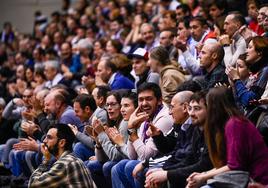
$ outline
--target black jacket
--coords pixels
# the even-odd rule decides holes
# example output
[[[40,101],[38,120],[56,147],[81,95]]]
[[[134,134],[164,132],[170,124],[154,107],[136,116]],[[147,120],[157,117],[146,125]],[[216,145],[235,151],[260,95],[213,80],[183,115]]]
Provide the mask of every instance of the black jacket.
[[[192,145],[192,136],[194,128],[192,125],[186,125],[188,126],[186,130],[181,130],[181,125],[175,125],[177,124],[173,125],[173,130],[166,136],[165,137],[162,133],[158,136],[153,137],[154,142],[157,148],[161,153],[162,154],[167,155],[171,155],[172,157],[170,158],[165,162],[163,167],[166,168],[170,166],[172,166],[178,163],[189,155]]]
[[[213,166],[210,160],[208,150],[206,145],[205,142],[203,131],[202,131],[196,126],[193,131],[192,142],[192,147],[191,152],[185,159],[178,163],[172,166],[167,167],[162,169],[167,170],[168,181],[170,182],[172,188],[173,187],[185,187],[187,177],[193,173],[194,172],[201,172],[209,170],[213,168]]]

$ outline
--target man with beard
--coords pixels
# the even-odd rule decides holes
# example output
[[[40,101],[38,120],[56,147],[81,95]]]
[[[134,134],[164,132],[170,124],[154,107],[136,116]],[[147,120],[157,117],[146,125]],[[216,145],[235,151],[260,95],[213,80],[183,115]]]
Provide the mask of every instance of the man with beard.
[[[47,134],[42,145],[41,146],[41,150],[44,156],[44,159],[42,163],[34,172],[31,176],[29,182],[29,187],[75,187],[87,187],[92,188],[94,187],[94,183],[91,178],[90,174],[84,165],[83,162],[72,154],[72,145],[75,139],[75,137],[70,127],[64,124],[56,124],[55,127],[50,129]],[[52,155],[55,157],[56,161],[52,164],[50,164]]]
[[[161,130],[165,135],[169,132],[172,127],[173,123],[172,117],[169,114],[168,108],[162,103],[162,96],[160,87],[154,83],[145,83],[140,85],[137,92],[138,94],[138,107],[132,114],[129,119],[128,124],[128,129],[129,139],[127,143],[128,155],[130,160],[126,159],[122,160],[112,168],[112,185],[117,188],[124,187],[132,188],[136,186],[132,174],[134,167],[142,160],[148,159],[151,157],[155,157],[159,152],[154,143],[152,138],[146,133],[151,125],[153,125]]]
[[[204,127],[206,120],[207,113],[206,96],[205,92],[198,92],[191,95],[190,102],[188,108],[188,113],[192,121],[192,126],[194,126],[192,136],[191,145],[191,149],[190,153],[175,164],[171,166],[162,168],[149,170],[146,174],[146,178],[145,185],[146,188],[152,186],[157,187],[167,181],[168,181],[171,188],[184,188],[186,184],[186,178],[194,172],[202,172],[208,170],[212,168],[212,164],[210,160],[208,151],[204,136]]]
[[[54,121],[61,123],[75,125],[80,132],[82,132],[84,128],[84,126],[81,122],[79,118],[75,115],[75,112],[72,107],[68,105],[69,96],[70,96],[68,92],[65,89],[61,88],[55,88],[45,97],[44,102],[44,110],[48,115],[51,120]]]

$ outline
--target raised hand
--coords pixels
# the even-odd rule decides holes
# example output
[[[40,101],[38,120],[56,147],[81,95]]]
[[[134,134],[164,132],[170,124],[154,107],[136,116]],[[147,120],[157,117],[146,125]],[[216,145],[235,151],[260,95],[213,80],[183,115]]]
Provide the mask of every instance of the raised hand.
[[[17,150],[32,151],[38,151],[38,143],[33,138],[29,137],[27,138],[29,139],[24,138],[20,139],[20,142],[13,145],[13,149]]]
[[[143,122],[148,119],[149,119],[149,115],[145,112],[142,112],[140,107],[137,107],[136,109],[131,115],[128,122],[128,128],[130,129],[135,128],[135,129],[139,128],[139,127],[141,124]]]
[[[51,155],[49,151],[48,150],[47,146],[43,143],[41,145],[41,151],[44,157],[45,161],[49,161],[51,159]]]
[[[236,69],[233,67],[226,67],[225,72],[227,75],[232,81],[240,78],[238,73],[237,69]]]
[[[113,127],[106,129],[105,133],[106,131],[106,133],[114,144],[116,144],[120,146],[122,146],[126,143],[124,143],[124,138],[119,132],[117,128]]]
[[[35,123],[31,121],[26,121],[28,122],[24,122],[21,124],[21,128],[25,133],[26,131],[27,135],[32,136],[35,131],[38,130],[39,126],[35,124]]]
[[[76,136],[76,135],[78,132],[78,130],[76,126],[74,125],[68,124],[68,125],[71,129],[75,136]]]
[[[97,119],[93,121],[92,126],[97,135],[100,134],[100,133],[105,131],[104,127],[99,119]]]
[[[86,128],[86,133],[95,141],[97,141],[97,135],[94,130],[92,126],[88,126],[84,127]]]
[[[149,127],[146,133],[146,134],[151,137],[156,136],[161,134],[161,130],[156,127],[152,124],[150,122]]]

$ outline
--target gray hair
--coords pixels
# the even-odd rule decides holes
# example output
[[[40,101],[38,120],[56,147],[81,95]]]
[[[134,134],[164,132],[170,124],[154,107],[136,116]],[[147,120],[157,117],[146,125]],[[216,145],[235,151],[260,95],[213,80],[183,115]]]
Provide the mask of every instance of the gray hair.
[[[153,25],[149,23],[143,23],[140,28],[140,31],[143,31],[144,27],[148,26],[149,27],[152,29],[153,33],[155,33],[155,29]]]
[[[56,69],[58,72],[60,68],[60,65],[58,61],[54,60],[50,60],[45,62],[45,66],[49,66],[48,67]]]

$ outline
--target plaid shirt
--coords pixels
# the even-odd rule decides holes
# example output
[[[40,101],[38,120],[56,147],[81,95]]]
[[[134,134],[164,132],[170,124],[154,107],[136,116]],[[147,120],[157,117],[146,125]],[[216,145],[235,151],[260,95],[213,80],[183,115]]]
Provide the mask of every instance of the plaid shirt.
[[[57,161],[53,164],[52,163],[51,169],[49,164],[41,164],[33,173],[30,178],[29,183],[29,187],[34,187],[39,188],[44,187],[48,188],[49,187],[63,187],[74,188],[72,187],[81,188],[92,188],[96,187],[91,177],[89,172],[81,160],[76,157],[71,153],[67,151],[65,151]]]

